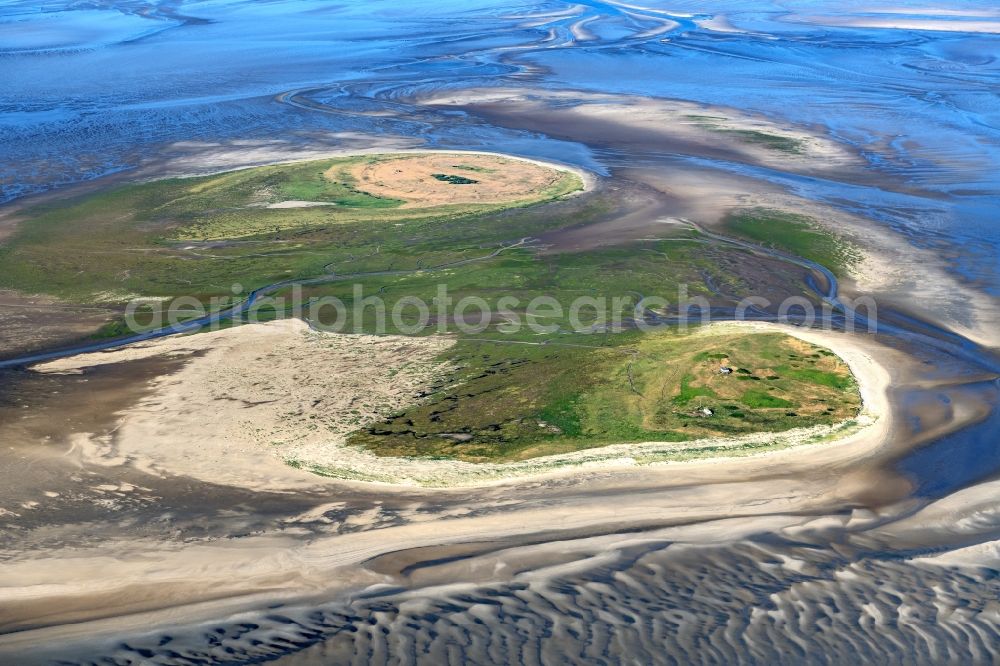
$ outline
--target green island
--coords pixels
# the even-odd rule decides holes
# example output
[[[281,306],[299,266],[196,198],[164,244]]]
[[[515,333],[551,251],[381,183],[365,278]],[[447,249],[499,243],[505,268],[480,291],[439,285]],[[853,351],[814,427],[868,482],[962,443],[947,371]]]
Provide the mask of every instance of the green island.
[[[459,341],[439,359],[452,369],[411,407],[352,432],[347,442],[381,455],[506,462],[624,442],[677,442],[835,424],[852,419],[861,408],[858,390],[847,366],[831,352],[783,334],[733,331],[723,335],[683,334],[665,326],[644,334],[627,324],[642,296],[686,294],[724,306],[761,285],[802,294],[801,268],[782,270],[742,248],[713,241],[691,228],[666,229],[656,238],[629,239],[580,251],[554,251],[543,241],[613,216],[621,202],[614,191],[587,191],[576,173],[494,154],[401,153],[353,156],[246,169],[216,175],[141,183],[27,209],[16,234],[0,250],[0,288],[51,295],[74,303],[119,303],[136,296],[161,299],[183,296],[205,303],[236,303],[235,283],[245,291],[284,281],[330,276],[330,281],[301,288],[307,303],[334,295],[348,307],[343,332],[376,332],[377,308],[352,312],[358,284],[366,296],[378,295],[389,311],[404,299],[432,301],[443,284],[454,302],[471,295],[498,311],[504,297],[525,302],[542,295],[567,304],[580,297],[611,303],[609,309],[529,313],[515,305],[509,315],[546,328],[505,331],[510,319],[493,320],[471,334],[447,316],[414,333],[417,314],[403,307],[404,331],[390,320],[378,332],[455,335]],[[751,209],[730,217],[728,231],[845,271],[852,252],[799,216]],[[95,335],[118,336],[126,330],[116,319]],[[315,324],[328,324],[329,310],[304,315]]]

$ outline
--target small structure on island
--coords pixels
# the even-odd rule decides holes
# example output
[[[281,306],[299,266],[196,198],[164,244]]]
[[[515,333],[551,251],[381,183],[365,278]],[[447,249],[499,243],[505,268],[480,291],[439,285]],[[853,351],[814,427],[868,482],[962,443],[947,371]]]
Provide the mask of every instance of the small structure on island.
[[[710,417],[714,414],[713,410],[707,407],[704,407],[699,410],[700,414],[706,417]]]
[[[719,374],[725,375],[729,375],[732,374],[733,370],[732,368],[724,365],[722,366],[721,366],[719,370]]]

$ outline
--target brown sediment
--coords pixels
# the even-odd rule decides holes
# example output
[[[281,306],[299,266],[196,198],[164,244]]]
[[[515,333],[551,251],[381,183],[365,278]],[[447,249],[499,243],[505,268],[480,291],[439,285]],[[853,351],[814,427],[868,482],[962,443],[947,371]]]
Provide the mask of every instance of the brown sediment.
[[[663,219],[677,214],[681,206],[676,198],[648,187],[644,184],[616,179],[601,188],[605,200],[614,203],[614,209],[603,215],[599,219],[539,234],[538,238],[546,253],[577,252],[627,244],[642,239],[655,238],[671,231],[663,223]]]
[[[13,357],[19,354],[43,348],[53,348],[76,342],[92,334],[120,313],[120,308],[109,306],[75,304],[44,295],[29,295],[7,290],[0,290],[0,359]]]
[[[356,164],[347,170],[355,188],[375,196],[404,201],[402,208],[420,208],[456,204],[483,204],[512,203],[537,198],[540,193],[558,183],[564,174],[534,162],[481,153],[431,153],[392,156]],[[336,180],[341,178],[342,167],[336,166],[326,172],[326,178]],[[458,179],[451,183],[446,179]]]
[[[650,156],[689,155],[775,167],[794,173],[820,173],[850,179],[862,162],[851,150],[821,135],[796,127],[780,125],[766,118],[723,107],[711,107],[684,101],[564,90],[489,88],[463,90],[452,93],[419,97],[415,102],[436,107],[457,107],[501,126],[543,132],[553,137],[584,141],[590,146],[612,146],[629,150],[639,163]]]
[[[120,537],[74,549],[11,553],[0,574],[5,630],[23,629],[0,637],[0,655],[28,646],[60,641],[69,646],[105,636],[116,639],[151,627],[211,620],[276,604],[316,604],[318,599],[346,599],[374,585],[401,585],[412,588],[486,585],[523,578],[540,582],[559,571],[593,566],[592,550],[612,559],[625,546],[680,540],[704,547],[714,543],[732,544],[752,533],[801,529],[828,519],[830,529],[842,529],[849,517],[816,518],[851,506],[862,522],[885,505],[905,498],[909,485],[879,462],[898,453],[898,443],[886,437],[896,415],[887,412],[873,427],[842,443],[790,449],[752,457],[639,467],[610,463],[508,481],[476,489],[416,490],[403,487],[318,480],[327,490],[312,492],[299,515],[285,514],[258,532],[235,533],[222,540],[165,541],[157,535]],[[841,334],[798,332],[812,342],[832,346],[856,368],[868,404],[884,409],[886,383],[905,381],[911,365],[904,355],[869,339]],[[139,458],[156,451],[133,449],[113,464],[156,468],[167,480],[202,467],[206,459],[232,468],[218,472],[230,478],[244,468],[239,457],[218,460],[203,446],[179,450],[150,466]],[[154,385],[154,390],[185,393],[183,381],[210,381],[210,375],[172,372]],[[99,359],[81,364],[84,373],[99,369]],[[272,491],[279,490],[284,477],[271,476]],[[70,361],[49,370],[76,371]],[[287,484],[289,502],[302,498]],[[209,411],[196,418],[205,424],[212,405],[201,405]],[[256,457],[260,471],[273,470]],[[216,510],[235,510],[234,506],[218,505]],[[160,409],[147,401],[145,410]]]

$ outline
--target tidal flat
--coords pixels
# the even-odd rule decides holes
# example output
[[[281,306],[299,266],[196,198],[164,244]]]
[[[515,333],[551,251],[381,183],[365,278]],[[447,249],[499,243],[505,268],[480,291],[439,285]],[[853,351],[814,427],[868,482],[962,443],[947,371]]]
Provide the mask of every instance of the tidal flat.
[[[1000,195],[997,111],[989,96],[1000,60],[996,8],[977,0],[863,9],[832,2],[511,3],[223,2],[10,5],[0,9],[4,115],[0,130],[0,562],[0,661],[19,664],[466,663],[989,663],[997,660],[998,535],[1000,282],[995,214]],[[500,314],[480,330],[476,310],[422,313],[412,302],[433,303],[441,289]],[[155,318],[159,306],[184,300],[176,331]],[[528,309],[541,297],[608,307]],[[697,303],[689,326],[680,295]],[[257,324],[239,321],[255,304]]]

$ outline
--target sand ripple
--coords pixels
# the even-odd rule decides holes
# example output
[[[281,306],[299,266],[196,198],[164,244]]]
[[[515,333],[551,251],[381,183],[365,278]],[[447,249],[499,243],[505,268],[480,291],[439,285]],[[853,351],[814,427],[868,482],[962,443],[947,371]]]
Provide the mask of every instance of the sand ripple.
[[[404,591],[397,588],[376,588],[346,603],[309,608],[277,608],[261,616],[239,618],[174,634],[159,633],[120,643],[106,652],[110,664],[242,663],[275,660],[280,664],[544,663],[618,663],[622,654],[639,664],[733,663],[801,664],[990,662],[1000,625],[996,604],[1000,583],[989,569],[941,566],[909,560],[899,554],[853,556],[849,543],[842,543],[845,554],[812,545],[809,533],[797,537],[751,539],[727,546],[690,545],[666,538],[634,539],[614,537],[565,544],[567,564],[518,571],[505,582],[481,585],[453,583]],[[440,577],[461,567],[425,562],[414,565],[444,569]],[[515,552],[494,559],[519,559]]]

